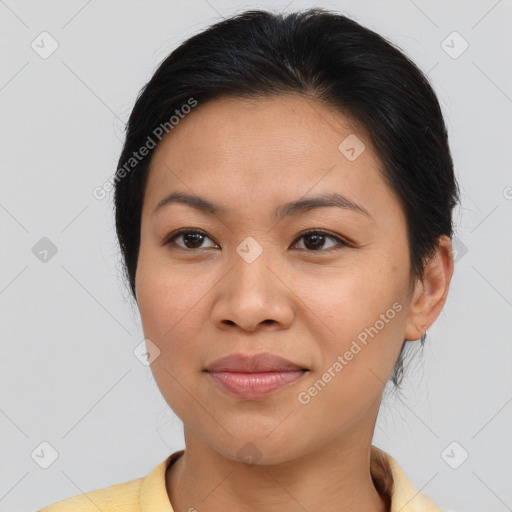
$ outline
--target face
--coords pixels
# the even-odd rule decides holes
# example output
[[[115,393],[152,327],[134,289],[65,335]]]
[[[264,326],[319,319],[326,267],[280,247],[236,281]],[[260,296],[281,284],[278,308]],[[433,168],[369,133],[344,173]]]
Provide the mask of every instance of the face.
[[[163,139],[153,155],[144,199],[136,287],[144,334],[161,351],[151,366],[156,381],[167,403],[201,442],[234,461],[242,450],[257,450],[262,463],[282,462],[343,440],[350,443],[371,438],[384,386],[391,374],[410,323],[410,265],[404,214],[393,191],[385,185],[379,159],[363,129],[339,112],[298,96],[290,95],[253,100],[222,98],[198,106]],[[306,371],[281,373],[282,383],[271,392],[237,394],[224,387],[206,368],[219,358],[233,354],[256,354],[269,353],[290,361]],[[176,192],[200,197],[214,206],[199,208],[175,199],[156,209],[163,199]],[[308,201],[300,207],[284,207],[296,201]]]

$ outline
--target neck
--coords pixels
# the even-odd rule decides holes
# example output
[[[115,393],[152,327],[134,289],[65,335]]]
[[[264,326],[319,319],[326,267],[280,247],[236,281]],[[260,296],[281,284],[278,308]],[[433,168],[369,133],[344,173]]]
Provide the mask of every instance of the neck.
[[[370,469],[371,439],[366,443],[350,441],[336,446],[328,445],[284,462],[268,465],[251,465],[226,457],[201,440],[196,434],[185,427],[186,451],[168,470],[166,476],[167,491],[174,510],[178,512],[191,510],[217,512],[234,509],[241,512],[251,512],[259,510],[274,512],[285,510],[321,510],[325,512],[354,512],[362,510],[369,512],[389,512],[389,498],[380,495],[373,482]]]

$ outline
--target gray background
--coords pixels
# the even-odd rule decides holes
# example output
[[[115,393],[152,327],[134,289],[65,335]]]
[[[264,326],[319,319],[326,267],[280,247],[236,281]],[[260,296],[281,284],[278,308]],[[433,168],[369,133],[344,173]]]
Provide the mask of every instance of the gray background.
[[[462,191],[462,207],[455,212],[457,260],[448,303],[429,332],[425,351],[412,356],[401,400],[388,397],[380,410],[374,442],[397,460],[416,487],[432,497],[444,510],[501,512],[512,509],[512,360],[511,327],[512,179],[511,166],[512,84],[512,1],[341,1],[243,2],[234,0],[29,2],[0,0],[0,224],[1,228],[0,321],[0,511],[27,512],[79,493],[145,476],[172,451],[183,448],[182,426],[162,398],[150,372],[132,353],[143,339],[139,318],[122,281],[110,199],[96,200],[91,191],[105,182],[115,170],[123,138],[123,128],[138,92],[163,58],[183,40],[222,18],[249,8],[297,9],[320,6],[346,14],[398,44],[430,77],[446,117],[456,171]],[[33,41],[48,52],[52,43],[42,32],[47,31],[58,44],[57,50],[45,59],[30,46]],[[51,448],[40,443],[48,442],[59,455],[52,465]],[[450,34],[455,31],[470,45],[461,55],[464,40]]]

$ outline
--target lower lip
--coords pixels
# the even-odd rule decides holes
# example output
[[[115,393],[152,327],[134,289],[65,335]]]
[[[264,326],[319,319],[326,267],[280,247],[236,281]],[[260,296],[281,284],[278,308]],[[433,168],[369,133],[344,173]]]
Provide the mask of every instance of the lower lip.
[[[298,371],[272,372],[252,373],[224,372],[208,372],[215,382],[220,385],[223,389],[240,398],[251,399],[263,397],[269,394],[293,383],[300,379],[307,371],[300,370]]]

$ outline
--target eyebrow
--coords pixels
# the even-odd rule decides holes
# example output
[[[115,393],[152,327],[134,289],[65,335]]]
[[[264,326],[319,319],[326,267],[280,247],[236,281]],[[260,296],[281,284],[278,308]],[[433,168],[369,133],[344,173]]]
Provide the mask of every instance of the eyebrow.
[[[370,213],[363,207],[340,193],[328,193],[309,198],[301,199],[285,203],[277,207],[273,213],[273,217],[277,222],[288,216],[301,214],[314,209],[324,207],[336,207],[349,210],[371,217]],[[185,204],[197,210],[216,215],[227,215],[231,212],[224,207],[199,196],[176,191],[163,198],[153,210],[153,215],[168,205],[175,203]]]

